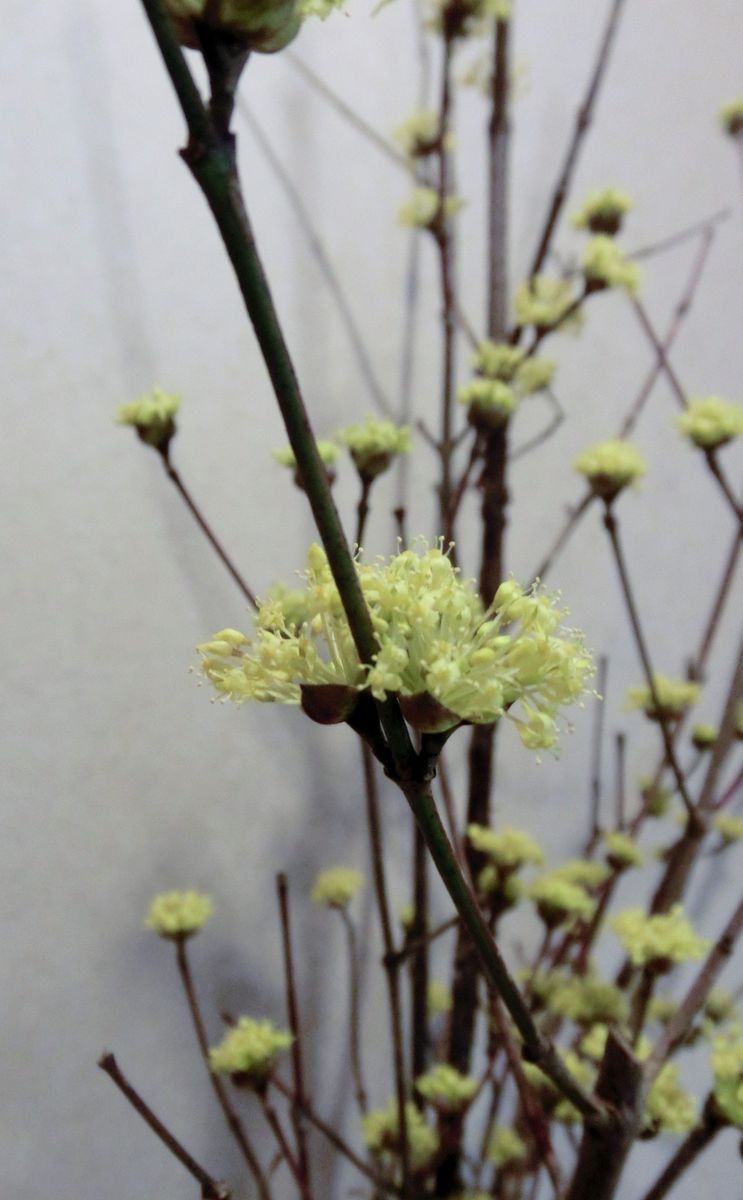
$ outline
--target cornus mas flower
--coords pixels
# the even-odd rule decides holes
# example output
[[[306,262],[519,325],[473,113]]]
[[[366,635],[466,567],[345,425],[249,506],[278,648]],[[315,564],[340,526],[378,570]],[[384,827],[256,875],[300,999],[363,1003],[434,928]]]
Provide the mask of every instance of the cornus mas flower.
[[[407,157],[411,159],[425,157],[437,150],[439,143],[439,116],[435,110],[417,110],[393,130],[393,138]],[[453,134],[447,133],[444,137],[444,146],[448,151],[454,148],[455,139]]]
[[[439,194],[435,189],[427,186],[422,186],[414,189],[411,194],[398,211],[398,220],[401,225],[414,228],[434,229],[441,219],[442,211],[445,219],[454,215],[461,209],[463,202],[461,198],[456,196],[447,196],[442,206]]]
[[[743,818],[730,813],[719,813],[715,818],[713,823],[715,831],[719,834],[725,844],[731,844],[743,839]]]
[[[587,478],[595,495],[610,503],[626,486],[637,482],[647,470],[646,463],[634,446],[620,439],[610,439],[587,448],[574,461],[574,470]]]
[[[565,614],[547,594],[523,591],[513,580],[501,584],[491,606],[485,610],[472,580],[464,580],[440,548],[418,547],[372,563],[356,562],[356,569],[380,648],[372,663],[360,662],[324,551],[312,545],[307,559],[303,611],[294,601],[286,611],[283,592],[274,593],[259,607],[254,640],[234,630],[224,630],[200,647],[202,671],[220,694],[238,703],[248,700],[297,704],[326,724],[346,720],[360,691],[368,689],[378,701],[396,694],[408,721],[421,732],[443,732],[464,723],[491,724],[505,715],[515,724],[524,745],[535,750],[555,745],[559,710],[581,699],[593,667],[580,635],[560,625]],[[343,706],[325,715],[313,703],[330,697],[327,685],[342,685],[331,693]]]
[[[396,1102],[393,1098],[385,1109],[371,1111],[362,1119],[362,1130],[365,1143],[372,1154],[383,1156],[399,1156],[399,1110]],[[439,1146],[438,1137],[412,1102],[407,1102],[404,1107],[410,1165],[414,1171],[421,1171],[428,1167],[438,1151]]]
[[[581,262],[586,283],[590,290],[598,290],[606,288],[621,288],[634,297],[639,287],[642,272],[636,263],[631,262],[617,245],[612,237],[605,234],[598,234],[590,240],[584,251]]]
[[[262,1084],[271,1073],[279,1054],[293,1044],[292,1034],[277,1029],[270,1020],[258,1021],[248,1017],[241,1017],[236,1025],[228,1031],[220,1044],[209,1051],[209,1063],[213,1073],[223,1073],[236,1077],[236,1082]]]
[[[440,981],[433,980],[428,984],[427,999],[427,1010],[430,1016],[435,1016],[442,1015],[449,1012],[452,1006],[452,996],[448,987]]]
[[[717,740],[719,733],[717,726],[707,723],[700,723],[693,727],[691,733],[691,740],[695,748],[700,751],[706,751],[712,748]]]
[[[538,843],[525,831],[509,827],[505,827],[497,831],[477,824],[470,824],[467,831],[468,839],[474,848],[489,857],[494,864],[502,868],[517,869],[528,864],[541,865],[544,861],[542,851]]]
[[[475,1095],[478,1085],[476,1080],[461,1073],[451,1065],[442,1063],[436,1065],[416,1080],[415,1087],[420,1096],[439,1109],[451,1112],[459,1111],[466,1107]]]
[[[506,1126],[495,1126],[488,1147],[487,1156],[498,1168],[510,1163],[524,1159],[527,1153],[527,1148],[523,1140],[516,1131]]]
[[[632,199],[625,191],[612,187],[593,191],[588,194],[583,204],[572,216],[571,223],[575,229],[586,229],[593,233],[612,236],[619,232],[624,217],[633,207]]]
[[[155,387],[151,392],[121,406],[118,411],[116,420],[118,424],[133,427],[142,441],[158,449],[165,450],[176,431],[175,417],[180,407],[180,397],[166,393],[160,387]]]
[[[518,397],[513,387],[498,380],[487,378],[477,378],[457,390],[457,402],[468,409],[469,423],[478,428],[496,428],[504,423],[516,408]]]
[[[572,281],[539,275],[525,281],[517,289],[514,302],[517,319],[522,326],[533,326],[538,330],[559,329],[563,332],[578,332],[582,325],[582,315],[579,308],[574,308],[577,298]]]
[[[604,834],[604,842],[606,849],[607,862],[618,872],[632,867],[638,867],[642,865],[644,860],[641,852],[631,837],[619,831],[611,831]]]
[[[192,891],[171,891],[159,894],[152,901],[145,922],[145,927],[153,930],[162,937],[174,939],[181,939],[192,935],[201,929],[213,913],[213,903],[210,896]]]
[[[720,123],[724,131],[732,136],[736,136],[743,131],[743,96],[734,99],[724,105],[720,111],[719,116]]]
[[[713,450],[743,434],[743,405],[730,402],[716,396],[691,398],[684,412],[676,416],[676,423],[682,434],[697,446],[705,450]]]
[[[627,698],[627,710],[641,709],[650,720],[674,720],[680,718],[684,712],[698,701],[701,689],[697,683],[671,679],[661,674],[653,673],[654,696],[649,685],[645,684],[628,689]]]
[[[340,866],[324,870],[318,874],[311,892],[311,900],[318,905],[327,907],[343,909],[352,901],[362,888],[364,880],[360,872],[352,868]]]
[[[395,456],[409,453],[411,446],[410,427],[400,426],[389,420],[381,420],[368,416],[363,424],[351,425],[339,431],[335,439],[347,448],[362,479],[371,480],[386,471]]]
[[[650,965],[660,968],[701,958],[709,946],[709,942],[698,935],[684,914],[681,905],[675,905],[668,913],[648,915],[639,907],[628,909],[616,915],[610,922],[631,962],[636,966],[644,967]]]
[[[662,1132],[679,1135],[685,1134],[694,1126],[696,1119],[696,1102],[681,1086],[679,1068],[675,1063],[666,1063],[659,1072],[647,1096],[644,1117],[645,1132],[650,1133]]]
[[[743,1031],[739,1027],[714,1039],[711,1057],[711,1063],[714,1075],[713,1097],[719,1113],[728,1121],[739,1128],[743,1128]]]

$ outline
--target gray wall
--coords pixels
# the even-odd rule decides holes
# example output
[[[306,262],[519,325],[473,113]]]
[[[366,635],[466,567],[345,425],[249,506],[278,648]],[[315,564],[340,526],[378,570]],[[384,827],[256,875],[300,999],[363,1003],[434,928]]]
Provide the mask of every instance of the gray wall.
[[[157,383],[185,398],[176,462],[258,593],[300,566],[312,531],[305,503],[269,455],[284,440],[267,381],[205,206],[176,154],[183,126],[138,4],[67,0],[63,5],[14,5],[4,14],[0,64],[3,79],[0,316],[4,372],[2,581],[5,765],[2,816],[2,990],[1,1189],[15,1200],[191,1196],[193,1187],[95,1069],[96,1055],[107,1046],[195,1153],[218,1171],[234,1168],[196,1056],[168,947],[140,928],[150,894],[173,885],[209,888],[219,912],[193,952],[210,1014],[224,1006],[283,1018],[272,871],[289,870],[297,899],[301,983],[313,1075],[322,1107],[332,1109],[346,1050],[337,1036],[343,988],[340,930],[299,901],[317,868],[339,859],[366,865],[355,748],[344,730],[315,730],[294,711],[213,707],[188,672],[194,645],[219,626],[245,624],[244,606],[159,471],[157,459],[111,422],[117,405]],[[630,2],[593,133],[573,193],[615,180],[637,198],[626,242],[639,247],[729,205],[733,213],[720,232],[673,361],[689,390],[741,397],[743,254],[740,164],[714,124],[719,105],[739,91],[743,12],[737,0]],[[386,392],[398,396],[407,235],[393,224],[406,179],[319,99],[282,56],[251,63],[243,94],[298,184],[346,288]],[[632,564],[659,668],[677,674],[693,645],[730,531],[729,514],[670,426],[674,400],[663,384],[654,394],[638,435],[653,467],[641,495],[622,502]],[[514,467],[509,559],[516,574],[532,569],[578,487],[568,466],[578,448],[612,432],[652,358],[627,304],[608,296],[595,302],[581,343],[559,342],[559,395],[570,417],[550,444]],[[513,272],[524,271],[607,6],[583,0],[522,0],[517,46],[531,82],[515,109]],[[319,433],[364,416],[370,400],[320,272],[265,159],[245,132],[240,158],[259,240]],[[417,95],[412,15],[401,1],[370,20],[367,5],[306,30],[294,49],[383,134],[408,113]],[[640,677],[598,521],[590,518],[553,575],[593,648],[611,652],[609,726],[633,731],[632,777],[654,760],[655,739],[621,709],[624,687]],[[590,714],[580,712],[559,761],[536,766],[507,733],[498,804],[504,818],[527,824],[556,852],[576,847],[585,824]],[[482,308],[483,102],[469,94],[459,104],[460,178],[469,202],[460,219],[462,303],[478,325]],[[425,247],[415,410],[434,419],[438,373],[436,266]],[[665,326],[696,249],[689,243],[648,263],[644,295],[655,322]],[[412,472],[411,528],[432,534],[431,458],[421,443]],[[404,903],[407,826],[397,795],[384,796],[399,903]],[[384,1013],[370,1004],[368,1044],[376,1101],[386,1097]],[[706,1182],[726,1187],[740,1168],[730,1146],[703,1159],[686,1194]],[[374,516],[367,549],[387,553],[394,537],[386,501]],[[636,1195],[659,1150],[642,1147],[624,1196]],[[735,863],[723,871],[712,932],[735,896]],[[475,501],[463,521],[463,551],[474,569]],[[525,437],[544,417],[536,400],[516,434]],[[349,513],[355,484],[344,470],[337,495]],[[719,689],[712,686],[703,715],[714,720]],[[728,675],[724,641],[716,658],[718,681]],[[566,254],[579,244],[567,233],[559,244]],[[734,479],[742,461],[729,451]]]

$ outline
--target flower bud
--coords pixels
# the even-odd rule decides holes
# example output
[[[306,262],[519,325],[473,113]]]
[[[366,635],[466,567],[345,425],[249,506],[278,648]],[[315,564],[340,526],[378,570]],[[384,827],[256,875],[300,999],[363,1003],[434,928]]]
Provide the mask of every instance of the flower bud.
[[[165,0],[166,7],[174,23],[180,40],[189,47],[198,48],[199,43],[194,22],[201,22],[213,30],[239,39],[251,50],[263,53],[271,53],[283,49],[298,33],[301,21],[296,0]]]

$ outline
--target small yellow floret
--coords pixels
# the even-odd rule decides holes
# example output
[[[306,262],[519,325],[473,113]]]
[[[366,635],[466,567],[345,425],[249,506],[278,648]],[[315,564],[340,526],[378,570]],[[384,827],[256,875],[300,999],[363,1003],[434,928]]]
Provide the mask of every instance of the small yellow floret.
[[[719,733],[717,726],[707,723],[700,723],[693,727],[691,733],[691,741],[696,749],[701,751],[710,750],[717,740]]]
[[[653,683],[656,698],[647,684],[641,685],[628,689],[627,698],[627,710],[641,709],[650,720],[675,720],[682,716],[684,712],[698,701],[701,690],[699,684],[684,680],[675,680],[654,672]]]
[[[719,117],[720,123],[724,131],[732,136],[735,136],[743,132],[743,96],[735,98],[724,105],[719,112]]]
[[[743,839],[743,817],[736,816],[730,813],[718,813],[714,820],[714,827],[717,833],[719,833],[724,843],[731,844]]]
[[[421,185],[414,190],[398,211],[398,220],[401,225],[412,228],[433,229],[440,223],[442,216],[442,207],[439,193],[433,188]],[[464,201],[458,196],[447,196],[443,205],[443,216],[445,220],[458,213]]]
[[[710,946],[709,941],[700,937],[684,915],[682,905],[676,904],[668,913],[649,915],[640,907],[630,908],[616,915],[610,922],[631,962],[636,966],[643,967],[650,965],[660,968],[701,958]]]
[[[450,989],[443,983],[437,980],[433,980],[428,983],[427,998],[427,1009],[430,1016],[438,1016],[443,1015],[449,1012],[452,1006],[452,995]]]
[[[588,287],[593,290],[608,288],[622,288],[632,297],[638,292],[641,276],[641,270],[637,264],[629,260],[611,236],[600,234],[592,238],[586,245],[582,259],[582,268]]]
[[[682,434],[699,447],[705,450],[712,450],[718,448],[743,434],[743,405],[725,400],[716,396],[692,398],[683,412],[676,417],[676,423]]]
[[[618,870],[641,866],[644,860],[641,852],[631,837],[618,831],[612,831],[604,835],[607,859],[611,866]]]
[[[439,114],[434,110],[417,110],[393,130],[393,138],[407,157],[411,159],[421,158],[437,151],[439,147]],[[450,150],[454,148],[454,138],[452,133],[444,136],[445,149]]]
[[[738,1027],[714,1038],[711,1056],[711,1063],[714,1074],[714,1082],[713,1095],[719,1111],[726,1119],[739,1128],[743,1128],[743,1031]]]
[[[394,1099],[389,1102],[386,1109],[370,1111],[362,1120],[362,1128],[364,1141],[371,1153],[398,1156],[400,1147],[400,1130],[399,1109]],[[434,1130],[429,1127],[422,1115],[411,1101],[405,1104],[405,1116],[408,1148],[411,1166],[415,1172],[426,1168],[437,1153],[439,1145],[438,1138]]]
[[[337,461],[340,451],[338,445],[329,440],[319,440],[316,444],[321,460],[325,466],[331,466]],[[296,471],[297,465],[295,454],[290,446],[273,452],[273,457],[276,462],[283,466]]]
[[[572,881],[560,874],[559,869],[539,878],[529,887],[528,895],[535,903],[540,916],[549,928],[576,919],[589,920],[595,911],[595,902],[581,884]]]
[[[595,494],[609,501],[615,497],[626,487],[637,482],[646,472],[647,466],[643,458],[634,446],[620,439],[611,439],[595,444],[581,453],[574,462],[574,469],[588,479]]]
[[[152,900],[145,922],[145,927],[154,930],[162,937],[176,939],[188,937],[200,930],[212,915],[214,908],[212,899],[207,895],[191,890],[189,891],[171,891],[159,894]]]
[[[119,407],[116,419],[117,423],[135,428],[141,440],[156,448],[165,448],[175,432],[175,417],[180,407],[181,400],[179,396],[166,393],[159,387],[155,387],[152,391]]]
[[[467,832],[469,840],[475,849],[489,857],[494,864],[507,868],[519,868],[528,864],[541,865],[544,860],[542,851],[538,843],[525,831],[509,827],[496,830],[476,824],[469,824]]]
[[[533,325],[537,330],[559,329],[563,332],[578,332],[582,325],[582,313],[576,303],[577,298],[572,281],[539,275],[522,283],[517,290],[514,303],[518,321],[521,326]]]
[[[630,196],[620,188],[608,187],[590,192],[582,205],[572,216],[571,223],[575,229],[586,229],[595,234],[615,235],[621,227],[624,216],[633,208],[633,202]]]
[[[461,1073],[449,1064],[442,1063],[436,1065],[416,1080],[415,1086],[418,1093],[427,1101],[444,1111],[460,1111],[468,1105],[477,1091],[477,1081]]]
[[[519,1161],[526,1157],[527,1147],[523,1140],[516,1131],[506,1126],[496,1126],[493,1130],[488,1147],[488,1159],[500,1168],[509,1163]]]
[[[364,882],[364,877],[360,872],[352,868],[337,866],[325,870],[319,873],[314,883],[311,893],[311,898],[314,903],[321,906],[344,909],[356,896],[360,891]]]
[[[653,1132],[663,1132],[679,1135],[686,1133],[694,1126],[696,1119],[696,1105],[694,1099],[681,1087],[678,1066],[673,1063],[666,1063],[659,1072],[647,1096],[644,1117],[646,1127]]]
[[[293,1039],[292,1034],[277,1029],[270,1020],[258,1021],[248,1017],[241,1017],[236,1025],[228,1031],[221,1043],[209,1050],[209,1061],[212,1072],[244,1077],[247,1082],[262,1083],[273,1070],[278,1055],[292,1045]]]
[[[389,420],[380,420],[368,415],[363,424],[348,426],[337,433],[336,440],[348,449],[361,476],[366,479],[374,478],[386,470],[395,456],[409,453],[411,446],[410,427],[400,426]]]

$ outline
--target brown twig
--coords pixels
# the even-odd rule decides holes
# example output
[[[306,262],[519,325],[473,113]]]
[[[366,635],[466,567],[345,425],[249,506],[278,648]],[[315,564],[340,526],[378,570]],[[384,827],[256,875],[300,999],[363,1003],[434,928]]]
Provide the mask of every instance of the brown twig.
[[[427,1065],[429,1040],[428,1030],[429,933],[428,856],[425,841],[419,827],[413,824],[413,920],[409,930],[411,940],[418,943],[410,955],[411,1005],[411,1031],[412,1035],[411,1062],[412,1075],[414,1079],[424,1073]]]
[[[287,1013],[290,1030],[293,1038],[291,1052],[294,1087],[297,1103],[290,1105],[290,1115],[296,1138],[298,1166],[303,1181],[309,1189],[311,1177],[306,1135],[302,1115],[302,1108],[305,1098],[302,1034],[292,946],[288,879],[283,872],[276,875],[276,884],[280,918],[282,950],[284,962]]]
[[[595,713],[592,740],[590,798],[590,807],[591,817],[588,844],[589,851],[597,842],[601,833],[600,813],[601,799],[601,774],[604,718],[606,709],[605,698],[608,669],[608,659],[606,655],[599,656],[597,671],[597,701],[594,709]]]
[[[234,581],[252,608],[257,611],[258,605],[256,595],[236,567],[226,552],[184,483],[179,473],[170,460],[167,452],[161,455],[166,474],[174,485],[200,529]]]
[[[730,589],[734,580],[739,557],[743,544],[743,527],[735,531],[729,553],[726,558],[724,568],[702,636],[698,650],[690,666],[689,673],[691,679],[703,681],[705,667]]]
[[[360,987],[359,974],[359,965],[356,933],[352,919],[346,908],[342,907],[339,911],[346,932],[349,967],[349,1047],[351,1074],[353,1079],[357,1104],[361,1113],[365,1114],[367,1110],[367,1097],[363,1079],[361,1052]]]
[[[551,198],[545,220],[529,272],[532,277],[538,274],[548,254],[559,217],[566,201],[583,142],[591,125],[594,111],[609,62],[625,0],[612,0],[608,18],[599,47],[597,56],[583,101],[578,111],[572,137]]]
[[[253,1145],[232,1103],[223,1081],[211,1070],[209,1062],[209,1043],[194,984],[187,951],[186,938],[179,938],[175,942],[177,968],[187,1003],[197,1041],[209,1080],[226,1123],[255,1181],[260,1200],[270,1200],[270,1194],[266,1178]]]
[[[282,1157],[295,1181],[300,1197],[304,1200],[313,1200],[312,1193],[307,1178],[303,1175],[298,1158],[290,1146],[279,1117],[275,1108],[269,1098],[266,1089],[262,1088],[255,1091],[267,1122],[275,1138]]]
[[[206,1170],[202,1168],[155,1114],[122,1073],[113,1054],[105,1053],[98,1062],[98,1066],[109,1076],[139,1115],[173,1155],[201,1186],[203,1200],[230,1200],[231,1193],[226,1185],[212,1178]]]
[[[451,37],[445,36],[443,42],[443,56],[437,139],[438,147],[438,217],[435,229],[435,239],[438,251],[440,279],[442,335],[441,412],[441,428],[439,446],[441,469],[439,493],[440,527],[447,544],[454,540],[454,526],[451,519],[452,507],[453,404],[454,400],[455,356],[457,322],[454,277],[454,240],[451,220],[446,214],[446,204],[451,192],[450,153],[447,136],[450,124],[452,97],[452,81],[451,74],[453,45]]]

